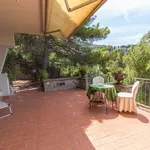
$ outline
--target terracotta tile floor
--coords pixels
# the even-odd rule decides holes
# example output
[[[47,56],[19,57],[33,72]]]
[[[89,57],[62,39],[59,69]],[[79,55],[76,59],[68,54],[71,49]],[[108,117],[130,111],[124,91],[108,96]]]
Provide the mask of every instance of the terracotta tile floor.
[[[144,111],[140,110],[138,116],[134,114],[124,113],[120,114],[110,108],[109,109],[109,114],[105,114],[105,110],[104,107],[98,107],[95,105],[93,105],[91,110],[88,109],[88,99],[86,96],[86,92],[82,90],[65,90],[67,91],[46,92],[30,91],[17,93],[15,96],[13,96],[8,100],[11,104],[13,112],[13,115],[9,117],[0,120],[0,150],[68,150],[112,150],[116,149],[121,150],[150,150],[150,114]],[[2,111],[0,113],[4,113],[5,110]]]

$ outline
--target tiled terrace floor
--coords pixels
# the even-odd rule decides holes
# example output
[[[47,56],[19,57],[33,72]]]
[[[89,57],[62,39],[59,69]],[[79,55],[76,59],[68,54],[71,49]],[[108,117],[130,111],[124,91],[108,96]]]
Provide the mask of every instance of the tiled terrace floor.
[[[81,90],[69,90],[65,91],[47,92],[31,91],[18,93],[10,98],[9,101],[12,105],[13,115],[4,119],[0,119],[0,150],[68,150],[112,150],[116,149],[121,150],[150,150],[150,114],[144,111],[139,110],[138,116],[134,114],[124,113],[120,114],[110,108],[109,109],[109,114],[105,114],[105,110],[104,107],[98,107],[94,105],[90,111],[88,108],[88,100],[85,91]],[[4,113],[2,110],[0,113]]]

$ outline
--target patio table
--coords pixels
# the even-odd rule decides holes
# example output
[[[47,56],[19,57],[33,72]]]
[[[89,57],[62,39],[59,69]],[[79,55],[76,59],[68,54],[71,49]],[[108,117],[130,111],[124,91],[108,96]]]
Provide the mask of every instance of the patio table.
[[[90,100],[91,95],[93,95],[98,91],[100,91],[104,93],[106,98],[109,100],[114,101],[116,96],[117,96],[117,93],[114,85],[108,84],[91,84],[89,87],[87,94],[87,95]]]
[[[107,105],[106,98],[109,102],[110,101],[114,102],[117,95],[117,93],[114,85],[108,84],[91,84],[89,87],[87,94],[88,97],[90,101],[89,103],[90,105],[90,109],[91,107],[91,103],[93,102],[97,102],[95,103],[101,102],[101,99],[97,101],[97,100],[94,99],[94,96],[96,92],[100,92],[104,93],[104,98],[103,98],[106,105],[106,114],[107,112]],[[112,106],[113,108],[113,104],[112,102]]]

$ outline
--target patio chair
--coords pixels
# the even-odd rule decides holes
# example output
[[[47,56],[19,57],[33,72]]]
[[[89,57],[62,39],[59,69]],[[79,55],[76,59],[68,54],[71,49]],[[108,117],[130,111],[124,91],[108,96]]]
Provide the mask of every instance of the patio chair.
[[[105,96],[104,97],[104,93],[99,91],[95,93],[94,98],[95,99],[97,99],[99,101],[103,101]],[[104,78],[103,78],[99,76],[95,77],[93,79],[93,84],[104,84]]]
[[[137,113],[138,112],[137,109],[136,101],[136,97],[138,90],[139,85],[139,81],[136,81],[133,86],[132,88],[132,92],[131,93],[123,92],[119,92],[117,95],[117,110],[120,112],[124,111],[127,112],[127,111],[129,112],[133,112]]]
[[[97,91],[90,101],[89,104],[90,105],[89,110],[91,107],[91,103],[95,102],[95,103],[99,104],[97,103],[105,103],[106,105],[106,113],[108,113],[107,110],[107,105],[106,98],[103,92],[99,91]],[[104,78],[103,78],[99,76],[95,77],[93,79],[93,84],[104,84]]]
[[[98,84],[99,83],[104,84],[104,78],[103,78],[99,76],[95,77],[93,79],[93,84]]]
[[[12,115],[12,111],[10,106],[11,105],[5,102],[3,102],[1,101],[2,99],[2,92],[0,91],[0,109],[8,108],[9,109],[9,113],[0,117],[0,119],[4,118],[10,115]]]

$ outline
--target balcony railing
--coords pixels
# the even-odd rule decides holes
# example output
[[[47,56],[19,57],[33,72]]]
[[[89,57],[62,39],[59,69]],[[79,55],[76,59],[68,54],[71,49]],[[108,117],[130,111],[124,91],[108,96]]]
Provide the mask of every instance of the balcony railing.
[[[135,78],[135,81],[140,81],[140,86],[138,91],[137,98],[136,97],[137,102],[138,102],[145,105],[150,106],[150,79],[140,78]]]

